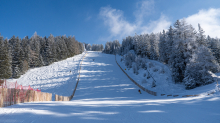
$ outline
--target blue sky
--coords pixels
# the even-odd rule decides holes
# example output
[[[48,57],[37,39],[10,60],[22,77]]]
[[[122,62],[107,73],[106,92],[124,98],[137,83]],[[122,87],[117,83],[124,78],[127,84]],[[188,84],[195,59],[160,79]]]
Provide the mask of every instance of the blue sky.
[[[135,33],[139,34],[144,33],[159,32],[166,29],[178,19],[186,18],[187,22],[193,25],[197,30],[197,24],[200,23],[207,35],[211,35],[213,37],[220,35],[220,0],[146,0],[0,0],[0,32],[2,36],[10,38],[14,35],[23,38],[26,36],[32,36],[35,31],[41,36],[48,36],[52,34],[55,36],[67,34],[67,36],[74,35],[78,41],[93,44],[105,44],[106,41],[112,41],[117,39],[121,42],[123,37],[124,38],[129,35],[133,36]]]

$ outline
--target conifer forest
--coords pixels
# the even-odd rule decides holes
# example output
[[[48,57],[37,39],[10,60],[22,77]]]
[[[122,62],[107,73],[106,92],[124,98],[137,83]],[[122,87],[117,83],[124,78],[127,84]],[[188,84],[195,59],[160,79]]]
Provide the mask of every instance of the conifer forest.
[[[42,66],[46,66],[58,61],[66,59],[75,55],[80,54],[84,51],[84,48],[83,43],[78,42],[75,38],[76,37],[68,36],[58,36],[54,37],[51,33],[49,37],[41,37],[35,32],[33,36],[30,38],[27,36],[22,39],[18,37],[13,36],[9,39],[4,39],[4,37],[0,35],[0,70],[1,68],[0,75],[0,79],[17,78],[18,78],[28,70],[31,68],[41,67]]]
[[[214,73],[219,72],[220,54],[220,43],[219,39],[204,35],[205,31],[199,23],[198,26],[198,30],[196,30],[189,24],[183,19],[181,20],[177,20],[174,25],[169,27],[167,31],[163,30],[161,33],[141,34],[142,35],[135,34],[135,36],[129,36],[123,39],[122,44],[120,44],[118,40],[111,42],[106,42],[104,52],[108,54],[120,54],[124,58],[120,60],[125,60],[125,64],[128,68],[132,68],[137,75],[138,73],[138,69],[145,68],[146,64],[145,59],[156,60],[163,63],[168,66],[172,72],[173,81],[178,84],[179,83],[185,84],[185,89],[191,89],[203,85],[209,84],[214,82],[216,80],[211,76],[210,72]]]

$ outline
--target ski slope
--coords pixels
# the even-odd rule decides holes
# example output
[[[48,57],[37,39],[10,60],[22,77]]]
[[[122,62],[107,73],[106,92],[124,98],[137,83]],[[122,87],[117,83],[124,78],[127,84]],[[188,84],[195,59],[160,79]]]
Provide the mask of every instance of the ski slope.
[[[205,123],[209,122],[214,123],[219,123],[220,119],[220,95],[217,91],[214,95],[209,96],[189,97],[185,98],[181,97],[169,97],[153,96],[146,93],[147,92],[138,93],[138,87],[129,80],[116,64],[114,55],[103,54],[99,52],[88,52],[82,63],[82,69],[80,73],[80,80],[75,95],[71,101],[67,102],[39,102],[18,104],[3,108],[0,108],[0,123],[16,122],[21,123],[30,123],[41,122],[39,123],[57,122],[96,123],[131,123],[136,122],[141,123],[145,122],[150,123]],[[54,92],[53,89],[60,88],[60,93],[64,93],[69,90],[62,88],[63,83],[67,88],[69,83],[72,87],[72,81],[76,81],[73,74],[73,80],[68,72],[70,67],[72,69],[77,65],[70,62],[69,63],[64,60],[55,64],[63,65],[68,64],[65,69],[61,67],[55,72],[52,73],[55,74],[46,80],[51,81],[47,83],[41,88],[46,92]],[[43,75],[35,76],[36,80]],[[50,75],[50,73],[46,71],[45,76]],[[41,68],[37,68],[39,70],[32,69],[40,72]],[[67,75],[55,75],[62,73]],[[53,86],[51,85],[59,83],[59,85]],[[70,79],[64,80],[66,76]],[[25,80],[26,85],[30,83]],[[31,81],[33,79],[31,75],[30,77]]]
[[[64,96],[70,96],[72,93],[74,89],[78,78],[79,72],[79,66],[82,59],[85,54],[85,52],[83,52],[83,53],[67,59],[62,61],[56,62],[48,66],[46,66],[38,68],[31,69],[26,72],[27,73],[23,75],[18,79],[10,79],[6,81],[12,82],[16,82],[16,80],[18,84],[25,86],[30,86],[35,89],[41,89],[42,92],[52,93],[53,97],[52,99],[55,100],[55,94],[61,95]]]

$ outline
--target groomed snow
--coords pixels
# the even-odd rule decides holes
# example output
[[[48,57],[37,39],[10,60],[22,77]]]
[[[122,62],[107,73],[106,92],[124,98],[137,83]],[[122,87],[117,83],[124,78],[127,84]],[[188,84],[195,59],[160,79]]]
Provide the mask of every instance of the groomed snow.
[[[35,89],[41,89],[42,92],[52,93],[53,95],[53,100],[55,100],[55,94],[61,95],[64,96],[70,96],[72,93],[75,87],[78,77],[79,73],[78,72],[80,63],[82,59],[85,54],[85,52],[81,54],[80,54],[62,61],[56,62],[48,66],[46,66],[38,68],[31,69],[26,72],[27,73],[23,75],[18,79],[10,79],[7,81],[12,82],[16,82],[24,86],[30,86]]]
[[[72,100],[68,102],[44,102],[26,103],[14,105],[0,109],[0,122],[4,123],[13,122],[31,123],[38,122],[44,123],[53,122],[100,123],[113,123],[131,123],[135,122],[142,123],[144,122],[151,123],[208,123],[206,122],[217,123],[220,121],[220,96],[219,92],[209,96],[189,97],[185,98],[179,97],[169,97],[153,96],[146,93],[147,92],[138,93],[138,87],[129,80],[116,64],[114,55],[103,54],[99,52],[88,52],[82,65],[81,76],[77,90]],[[64,77],[66,73],[71,79],[68,68],[74,68],[73,64],[68,64],[65,69],[63,67],[59,67],[59,72],[54,72],[54,74],[48,81],[52,81],[41,88],[46,92],[60,87],[60,93],[65,93],[67,88],[62,88],[62,83],[67,85],[63,87],[68,87],[68,84],[73,85],[69,82],[65,82]],[[68,59],[55,64],[63,65],[67,64]],[[42,77],[40,76],[30,76],[31,80]],[[61,83],[60,86],[48,86],[55,83]],[[55,74],[61,74],[63,70],[63,76],[61,77]],[[53,76],[56,76],[56,82]],[[30,84],[26,80],[27,85]],[[36,68],[39,70],[42,68]]]

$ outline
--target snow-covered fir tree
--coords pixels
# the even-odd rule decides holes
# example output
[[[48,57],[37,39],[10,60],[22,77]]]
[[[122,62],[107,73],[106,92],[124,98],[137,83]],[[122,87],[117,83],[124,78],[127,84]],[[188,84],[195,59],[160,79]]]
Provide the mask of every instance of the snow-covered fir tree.
[[[150,59],[155,60],[157,60],[159,55],[158,42],[159,44],[158,40],[159,40],[158,36],[153,33],[151,33],[150,38],[150,45],[151,45],[150,49],[149,53],[150,51]]]
[[[6,38],[5,41],[1,35],[0,36],[0,79],[7,79],[11,77],[12,76],[11,61],[8,46],[8,42]]]
[[[200,46],[197,51],[193,54],[193,56],[190,60],[190,61],[187,65],[185,73],[185,76],[183,80],[185,84],[186,89],[191,89],[201,85],[205,85],[214,82],[214,78],[211,75],[209,71],[211,71],[215,72],[219,71],[219,65],[215,60],[215,59],[212,55],[211,51],[206,47],[204,46]]]
[[[168,63],[167,52],[166,51],[167,47],[166,36],[165,30],[164,29],[162,34],[160,33],[159,48],[159,59],[162,63],[163,62],[167,64]]]

